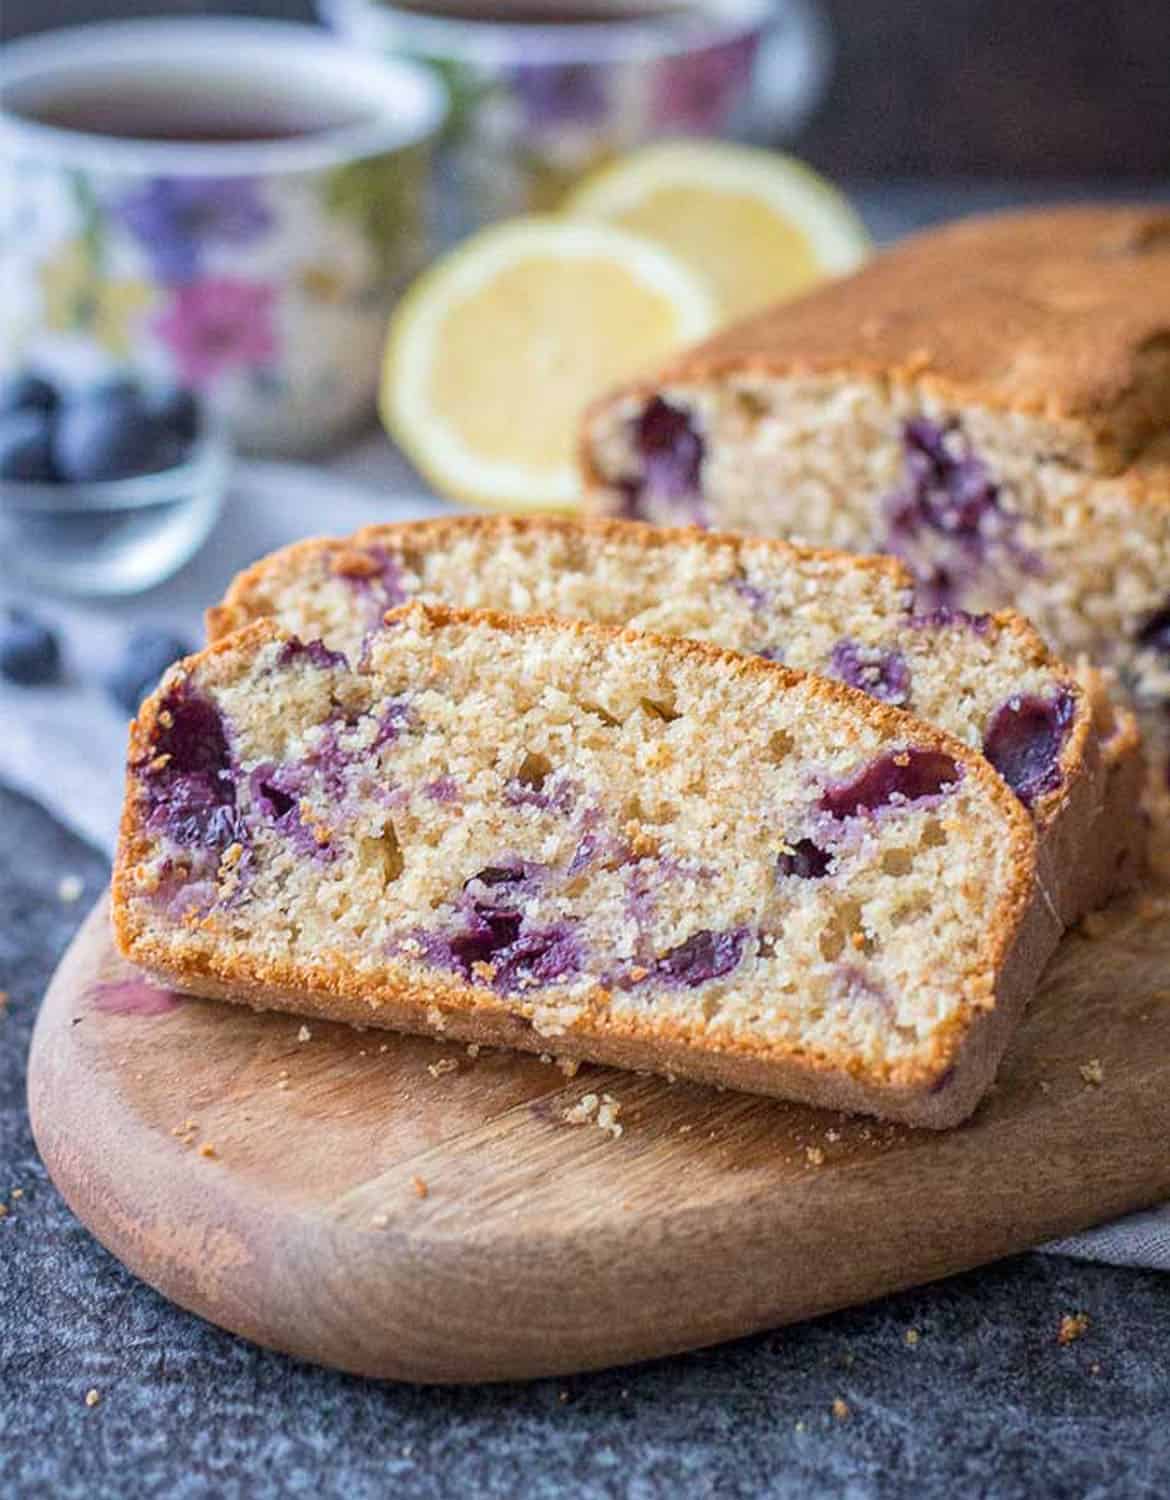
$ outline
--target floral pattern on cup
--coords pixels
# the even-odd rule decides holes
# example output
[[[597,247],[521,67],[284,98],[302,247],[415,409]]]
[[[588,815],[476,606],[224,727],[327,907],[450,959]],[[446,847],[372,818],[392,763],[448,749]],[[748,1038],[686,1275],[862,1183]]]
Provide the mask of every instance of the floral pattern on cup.
[[[418,146],[312,173],[256,178],[83,173],[48,163],[22,163],[21,191],[34,206],[18,225],[0,226],[0,266],[30,291],[15,335],[7,319],[7,359],[53,357],[54,340],[63,339],[201,390],[247,446],[290,452],[306,446],[296,428],[329,427],[340,433],[372,402],[386,318],[394,299],[426,259],[429,152]]]

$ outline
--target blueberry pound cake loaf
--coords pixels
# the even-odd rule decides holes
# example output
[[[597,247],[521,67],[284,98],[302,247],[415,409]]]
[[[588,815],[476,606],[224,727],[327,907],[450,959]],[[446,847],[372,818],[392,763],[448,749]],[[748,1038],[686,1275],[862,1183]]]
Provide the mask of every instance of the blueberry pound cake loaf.
[[[1011,605],[1033,620],[1046,640],[1071,661],[1082,655],[1108,670],[1140,709],[1164,757],[1170,730],[1170,208],[1088,206],[970,219],[909,239],[854,274],[733,328],[594,406],[584,422],[583,457],[590,508],[601,513],[675,524],[684,521],[900,556],[917,575],[922,606],[986,610]]]
[[[910,716],[845,686],[698,643],[587,624],[412,606],[391,613],[357,664],[262,621],[173,668],[132,727],[126,803],[114,881],[114,923],[121,952],[148,972],[190,992],[354,1023],[428,1032],[673,1073],[939,1128],[967,1117],[991,1081],[1010,1033],[1061,931],[1036,885],[1034,824],[982,757]]]
[[[349,538],[300,542],[265,559],[236,579],[223,603],[207,613],[211,640],[266,616],[307,640],[318,639],[356,662],[385,610],[412,598],[460,607],[578,618],[695,639],[838,679],[937,725],[985,754],[1031,812],[1039,830],[1041,885],[1066,923],[1072,923],[1127,882],[1137,866],[1143,831],[1137,807],[1141,769],[1135,725],[1053,659],[1028,623],[1009,611],[977,617],[943,608],[924,613],[915,608],[912,576],[896,560],[800,549],[782,542],[616,521],[574,521],[552,518],[462,517],[368,528]]]

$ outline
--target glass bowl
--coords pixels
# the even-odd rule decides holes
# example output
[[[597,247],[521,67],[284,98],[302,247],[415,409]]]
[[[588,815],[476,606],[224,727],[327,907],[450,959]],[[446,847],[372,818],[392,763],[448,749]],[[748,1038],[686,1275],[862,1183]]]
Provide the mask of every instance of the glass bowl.
[[[231,465],[230,449],[222,430],[206,425],[181,463],[161,471],[115,480],[78,484],[0,480],[0,570],[11,582],[68,595],[113,596],[142,592],[168,578],[189,560],[208,537],[222,509]]]

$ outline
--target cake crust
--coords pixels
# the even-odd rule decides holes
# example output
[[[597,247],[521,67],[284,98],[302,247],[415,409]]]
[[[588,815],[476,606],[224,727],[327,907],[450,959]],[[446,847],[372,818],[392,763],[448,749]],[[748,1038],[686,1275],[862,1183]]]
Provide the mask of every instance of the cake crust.
[[[217,943],[179,942],[152,933],[140,895],[137,873],[152,853],[145,794],[138,770],[157,755],[166,695],[196,675],[204,686],[227,683],[264,647],[296,640],[268,621],[255,623],[174,668],[132,725],[127,792],[114,880],[113,925],[119,950],[145,971],[192,993],[366,1026],[383,1026],[579,1057],[626,1067],[639,1067],[837,1108],[859,1109],[918,1125],[941,1129],[965,1119],[988,1087],[1016,1022],[1059,936],[1060,926],[1037,889],[1034,827],[1022,807],[983,759],[950,737],[844,685],[677,637],[656,637],[592,624],[453,610],[416,604],[391,612],[387,623],[406,622],[438,635],[448,626],[480,627],[537,640],[551,632],[583,641],[600,659],[615,644],[631,640],[678,663],[698,660],[721,673],[762,683],[769,690],[800,690],[813,703],[832,703],[894,738],[901,736],[951,755],[1003,819],[1009,875],[981,939],[979,961],[972,963],[959,1006],[910,1056],[873,1067],[852,1056],[766,1043],[755,1035],[709,1037],[668,1017],[613,1015],[604,989],[590,991],[578,1013],[553,1030],[541,1026],[538,1005],[436,975],[422,982],[384,968],[377,979],[357,970],[343,951],[321,951],[311,963],[276,961],[245,952],[226,956]]]
[[[735,374],[872,378],[910,387],[942,403],[1024,414],[1046,420],[1061,458],[1100,473],[1118,473],[1170,425],[1170,208],[1091,205],[1058,207],[966,219],[910,237],[852,274],[728,329],[667,363],[650,382],[635,382],[628,391],[637,396],[665,386],[698,384]],[[581,454],[589,484],[603,484],[587,442]]]

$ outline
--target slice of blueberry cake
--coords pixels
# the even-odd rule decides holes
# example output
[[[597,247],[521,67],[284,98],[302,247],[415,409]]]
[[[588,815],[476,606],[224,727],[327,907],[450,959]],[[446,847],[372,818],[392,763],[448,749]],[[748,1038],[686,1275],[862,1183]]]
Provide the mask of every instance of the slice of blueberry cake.
[[[1107,671],[1142,711],[1165,766],[1170,740],[1170,307],[1170,209],[1078,207],[968,220],[908,240],[852,275],[743,324],[675,359],[669,367],[599,403],[586,417],[582,450],[591,507],[597,512],[676,524],[686,521],[899,556],[915,571],[923,608],[1020,609],[1070,661],[1083,655]]]
[[[984,752],[1030,809],[1041,831],[1041,880],[1065,922],[1104,902],[1134,872],[1143,836],[1136,803],[1140,768],[1136,731],[1128,715],[1114,719],[1105,696],[1088,691],[1048,653],[1034,630],[1016,614],[973,616],[944,608],[923,612],[915,606],[912,577],[897,561],[802,549],[776,541],[615,521],[463,517],[369,528],[347,539],[308,541],[277,552],[240,576],[207,619],[210,639],[267,616],[305,639],[320,639],[354,661],[385,610],[411,598],[463,607],[581,618],[698,639],[840,680],[929,721]]]
[[[116,937],[126,958],[184,990],[252,1005],[654,1069],[939,1128],[965,1118],[990,1083],[1012,1028],[1059,936],[1060,926],[1037,888],[1033,821],[983,757],[910,716],[842,685],[690,641],[585,624],[411,605],[390,614],[356,664],[261,621],[173,667],[132,728],[126,802],[113,888]]]

